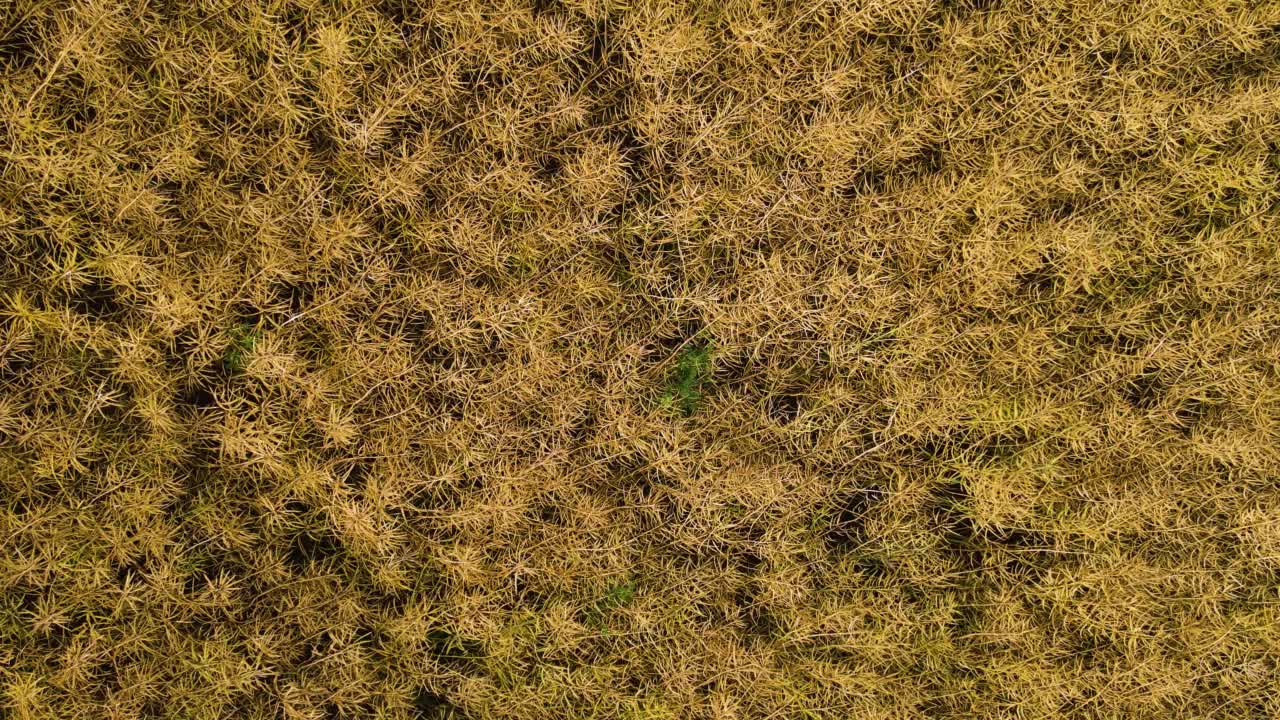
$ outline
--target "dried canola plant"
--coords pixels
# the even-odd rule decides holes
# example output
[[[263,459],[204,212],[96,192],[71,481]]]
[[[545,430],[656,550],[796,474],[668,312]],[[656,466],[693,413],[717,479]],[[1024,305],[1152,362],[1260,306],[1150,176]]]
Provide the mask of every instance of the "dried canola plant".
[[[1280,715],[1280,102],[1280,1],[1210,0],[715,0],[9,0],[0,4],[0,719],[527,719],[1270,718]]]

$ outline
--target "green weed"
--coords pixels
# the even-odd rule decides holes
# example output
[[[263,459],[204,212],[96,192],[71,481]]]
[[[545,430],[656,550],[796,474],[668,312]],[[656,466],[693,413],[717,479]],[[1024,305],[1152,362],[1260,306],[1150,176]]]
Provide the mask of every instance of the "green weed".
[[[636,596],[637,588],[633,580],[626,580],[610,585],[604,595],[597,600],[589,609],[587,613],[587,625],[607,636],[611,634],[607,621],[610,611],[628,606]]]
[[[710,375],[712,351],[709,345],[694,345],[684,348],[678,360],[677,365],[670,377],[666,389],[661,398],[661,402],[664,407],[674,407],[686,416],[692,415],[697,409],[702,397],[702,387]]]
[[[223,363],[225,368],[232,373],[240,372],[246,366],[260,336],[258,329],[243,323],[234,327],[230,334],[231,342],[223,356]]]

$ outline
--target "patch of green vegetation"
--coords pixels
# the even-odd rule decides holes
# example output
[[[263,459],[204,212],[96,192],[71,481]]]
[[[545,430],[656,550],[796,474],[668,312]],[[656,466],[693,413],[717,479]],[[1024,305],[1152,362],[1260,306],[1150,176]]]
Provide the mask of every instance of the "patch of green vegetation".
[[[242,371],[247,364],[250,356],[253,351],[260,336],[259,330],[245,323],[241,323],[231,330],[231,342],[223,357],[223,363],[227,370],[233,373]]]
[[[702,396],[702,387],[710,375],[712,351],[710,345],[690,345],[682,351],[674,371],[668,381],[667,387],[660,400],[664,407],[674,407],[686,416],[692,415],[697,409]]]
[[[599,604],[602,609],[608,609],[627,606],[633,600],[636,594],[636,587],[633,581],[627,580],[609,587]]]
[[[634,581],[628,579],[611,585],[606,590],[604,594],[591,607],[587,613],[587,625],[600,631],[604,635],[608,636],[610,631],[606,624],[610,611],[628,606],[636,596],[637,587]]]

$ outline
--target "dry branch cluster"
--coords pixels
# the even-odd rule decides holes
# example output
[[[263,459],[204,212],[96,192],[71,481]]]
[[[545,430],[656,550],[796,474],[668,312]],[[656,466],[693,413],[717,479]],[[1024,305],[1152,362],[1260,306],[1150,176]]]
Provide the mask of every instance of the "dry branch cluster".
[[[333,718],[1262,718],[1280,715],[1280,109],[1280,4],[1274,0],[855,0],[848,2],[609,0],[12,0],[0,6],[0,718],[328,719]]]

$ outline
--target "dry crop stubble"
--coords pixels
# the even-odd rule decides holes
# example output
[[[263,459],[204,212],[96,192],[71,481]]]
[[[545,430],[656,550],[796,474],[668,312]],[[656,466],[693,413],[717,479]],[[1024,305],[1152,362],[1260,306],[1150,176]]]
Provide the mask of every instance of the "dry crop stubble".
[[[48,718],[1058,718],[1273,717],[1280,710],[1280,172],[1280,3],[962,0],[853,3],[343,0],[11,0],[0,14],[0,718]]]

